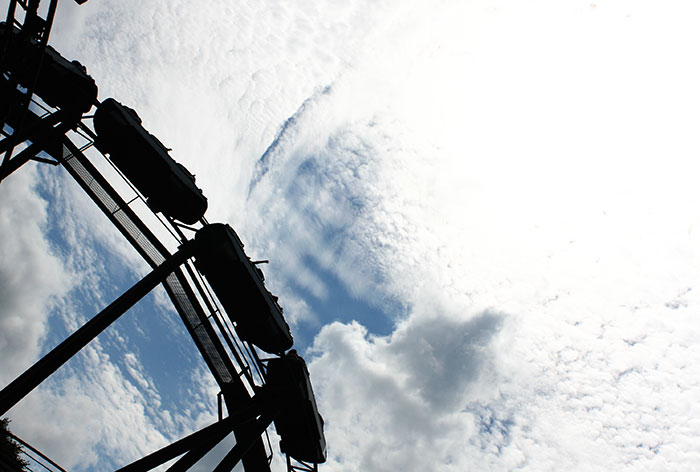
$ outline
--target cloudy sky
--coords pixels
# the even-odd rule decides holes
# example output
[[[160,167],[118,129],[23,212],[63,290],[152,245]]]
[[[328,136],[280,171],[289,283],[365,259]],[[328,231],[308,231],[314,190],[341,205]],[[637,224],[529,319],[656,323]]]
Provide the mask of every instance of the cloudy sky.
[[[329,458],[324,471],[605,470],[692,470],[700,460],[700,279],[700,192],[697,186],[700,126],[699,6],[694,2],[538,0],[275,2],[91,0],[82,6],[62,0],[50,42],[68,58],[81,60],[98,83],[100,100],[111,96],[137,110],[145,124],[195,174],[210,203],[207,220],[228,222],[238,231],[251,258],[271,260],[265,268],[267,286],[280,297],[300,351],[307,360],[326,429]],[[217,388],[177,317],[159,292],[141,303],[9,413],[14,431],[74,471],[112,469],[203,426],[215,418]],[[29,164],[0,184],[0,381],[5,384],[138,279],[146,267],[61,168]]]

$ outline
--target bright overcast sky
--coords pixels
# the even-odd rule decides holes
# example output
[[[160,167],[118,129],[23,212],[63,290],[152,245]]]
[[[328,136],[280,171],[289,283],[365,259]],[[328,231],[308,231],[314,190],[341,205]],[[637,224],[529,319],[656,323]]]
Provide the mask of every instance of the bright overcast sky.
[[[227,221],[240,233],[250,257],[270,259],[265,280],[284,306],[300,350],[309,363],[319,406],[325,419],[329,459],[323,471],[608,470],[694,470],[700,462],[700,190],[697,185],[700,150],[700,7],[693,1],[602,0],[277,2],[91,0],[82,6],[62,0],[50,42],[67,58],[80,60],[98,83],[100,100],[111,96],[137,110],[145,124],[194,174],[209,200],[208,221]],[[113,299],[143,272],[143,266],[61,170],[30,164],[0,184],[0,378],[4,385],[76,325]],[[11,410],[12,428],[70,468],[90,471],[119,466],[212,420],[216,388],[198,360],[176,379],[160,379],[159,371],[170,367],[162,351],[147,348],[148,329],[123,325],[94,343],[82,360]],[[175,317],[157,297],[140,308],[145,318],[158,311],[183,357],[197,354]]]

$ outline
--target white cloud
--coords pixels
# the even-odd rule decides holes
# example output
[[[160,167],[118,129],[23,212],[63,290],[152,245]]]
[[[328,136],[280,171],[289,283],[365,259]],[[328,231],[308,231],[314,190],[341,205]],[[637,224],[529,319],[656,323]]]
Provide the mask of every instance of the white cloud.
[[[46,332],[48,316],[59,301],[72,287],[76,280],[75,276],[63,266],[60,255],[45,236],[48,203],[35,193],[33,185],[36,172],[30,164],[3,181],[0,187],[0,199],[4,205],[0,215],[0,237],[3,241],[0,260],[0,359],[2,366],[0,380],[5,385],[38,358],[40,351],[40,343]]]
[[[630,330],[632,318],[656,325],[659,307],[642,313],[621,310],[609,316],[615,328],[591,320],[578,324],[557,320],[557,310],[546,309],[504,317],[488,312],[471,318],[456,314],[415,312],[390,338],[375,338],[357,324],[344,325],[337,323],[325,327],[317,337],[310,369],[326,425],[330,459],[328,470],[395,470],[396,466],[409,470],[475,468],[493,470],[524,468],[530,470],[556,470],[563,466],[583,470],[658,468],[690,469],[698,452],[692,443],[695,412],[691,406],[698,395],[698,369],[675,356],[697,359],[698,351],[688,343],[697,335],[697,327],[688,332],[643,326]],[[625,338],[636,333],[646,333],[637,341]],[[677,320],[684,331],[693,322]]]
[[[70,361],[74,368],[62,373],[60,382],[51,382],[52,390],[42,387],[22,401],[11,413],[14,430],[22,437],[26,438],[63,466],[83,470],[103,464],[107,457],[111,457],[115,466],[120,466],[167,444],[166,439],[155,427],[145,410],[146,400],[135,386],[129,382],[98,346],[89,345],[77,361]]]
[[[341,7],[321,2],[290,8],[272,4],[240,4],[235,8],[223,3],[195,9],[185,2],[170,3],[167,9],[135,2],[101,2],[86,9],[81,39],[70,52],[77,57],[84,58],[89,70],[99,83],[101,97],[113,96],[135,108],[144,120],[144,125],[173,150],[173,156],[193,170],[210,200],[211,215],[235,217],[242,211],[241,202],[256,159],[274,136],[280,123],[317,87],[329,84],[371,40],[374,14],[386,7],[374,5],[356,4]],[[55,35],[65,36],[58,22]]]
[[[438,466],[442,469],[452,457],[458,460],[462,454],[454,449],[477,433],[473,413],[464,411],[469,403],[491,396],[493,380],[491,340],[498,332],[503,315],[485,312],[471,318],[461,315],[428,312],[416,313],[388,338],[372,337],[359,324],[344,325],[337,323],[323,327],[311,351],[318,355],[311,364],[311,374],[326,421],[326,431],[329,444],[329,470],[395,470],[400,467],[410,470],[422,470]]]

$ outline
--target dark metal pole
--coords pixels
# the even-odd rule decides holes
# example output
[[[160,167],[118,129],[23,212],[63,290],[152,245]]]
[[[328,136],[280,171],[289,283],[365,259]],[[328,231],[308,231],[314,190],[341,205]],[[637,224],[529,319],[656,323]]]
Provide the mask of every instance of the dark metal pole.
[[[223,406],[222,401],[223,393],[221,390],[217,395],[218,411],[218,415],[219,421],[221,421],[223,417]]]
[[[41,158],[37,158],[37,154],[42,151],[42,142],[33,143],[16,155],[12,157],[9,161],[5,161],[0,167],[0,182],[31,160],[38,160],[43,163],[47,161]],[[69,125],[66,125],[66,129],[64,132],[68,129]]]
[[[11,28],[14,24],[14,19],[17,1],[18,0],[10,0],[10,4],[8,8],[8,12],[6,20],[6,24],[10,25]]]
[[[191,450],[182,457],[165,472],[186,472],[222,441],[223,441],[228,434],[224,435],[221,435],[217,440],[203,446]]]
[[[16,114],[13,118],[17,118],[11,123],[7,122],[13,127],[13,134],[0,141],[0,152],[5,152],[10,149],[27,140],[34,142],[39,142],[49,135],[49,134],[59,122],[70,122],[70,126],[66,127],[65,130],[75,127],[81,116],[75,116],[70,119],[67,113],[59,110],[44,118],[38,117],[34,112],[30,111],[29,123],[26,127],[19,124],[20,120]],[[51,137],[56,138],[59,136],[55,134]]]
[[[230,471],[260,439],[260,437],[279,412],[279,407],[275,404],[276,398],[270,391],[265,389],[258,391],[250,403],[239,410],[232,413],[227,419],[232,420],[238,431],[236,438],[237,443],[222,461],[216,470],[222,470]],[[188,470],[227,436],[228,432],[217,439],[191,450],[170,467],[166,472],[183,472]],[[249,467],[245,470],[258,471],[262,469]],[[245,429],[245,433],[240,432]]]
[[[26,448],[36,454],[42,459],[46,461],[57,470],[61,472],[66,472],[66,470],[61,467],[41,452],[32,446],[13,434],[11,432],[7,431],[8,436],[22,445],[22,447]],[[46,468],[46,466],[41,463],[42,467]]]
[[[4,414],[30,392],[84,347],[124,313],[166,278],[176,268],[193,255],[196,243],[192,240],[186,242],[179,250],[121,296],[18,377],[0,392],[0,417]]]
[[[212,472],[230,472],[242,459],[248,451],[261,436],[273,420],[273,415],[266,413],[248,427],[245,435],[236,436],[237,443]]]
[[[57,6],[57,0],[51,0],[48,11],[45,25],[45,29],[42,36],[42,40],[44,47],[48,42],[48,41],[52,26]]]
[[[228,418],[208,426],[157,451],[117,470],[117,472],[140,472],[150,470],[182,454],[191,450],[196,446],[202,447],[211,444],[210,449],[217,444],[221,439],[232,431],[233,425],[232,418]]]

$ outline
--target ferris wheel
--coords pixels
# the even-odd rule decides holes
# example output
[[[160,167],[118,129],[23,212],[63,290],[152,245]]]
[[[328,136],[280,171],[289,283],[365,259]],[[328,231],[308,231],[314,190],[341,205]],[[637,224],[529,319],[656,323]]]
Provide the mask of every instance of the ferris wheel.
[[[205,218],[208,202],[192,173],[168,154],[170,150],[145,128],[137,112],[113,98],[98,100],[98,86],[81,63],[68,60],[47,44],[58,1],[50,0],[43,18],[39,13],[40,0],[10,0],[6,21],[0,24],[0,115],[2,119],[2,139],[0,143],[0,182],[31,160],[62,167],[69,173],[152,269],[148,274],[0,391],[0,417],[157,286],[161,284],[219,387],[218,421],[117,470],[124,471],[146,471],[176,459],[168,470],[188,470],[232,433],[236,443],[214,470],[229,471],[240,462],[246,471],[269,471],[272,457],[268,428],[273,422],[279,435],[288,470],[316,471],[326,459],[326,442],[305,360],[293,349],[293,338],[277,297],[267,290],[260,265],[268,261],[252,261],[245,252],[243,242],[228,224],[210,223]],[[125,184],[137,196],[128,200],[115,187],[114,177],[107,178],[98,169],[106,164],[112,168],[121,188]],[[139,213],[133,208],[139,202]],[[79,5],[88,0],[75,0]]]

